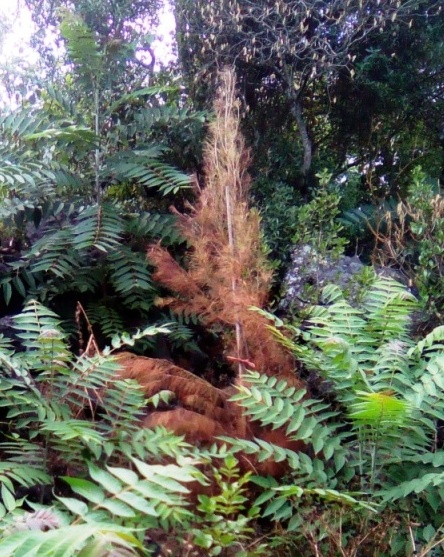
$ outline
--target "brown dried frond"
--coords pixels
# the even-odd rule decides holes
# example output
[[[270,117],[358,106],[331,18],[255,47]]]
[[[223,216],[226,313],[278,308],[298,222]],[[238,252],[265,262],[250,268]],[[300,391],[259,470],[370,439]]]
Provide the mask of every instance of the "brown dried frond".
[[[194,444],[207,443],[213,443],[215,437],[229,434],[229,429],[227,432],[227,426],[209,417],[184,408],[176,408],[172,410],[160,412],[153,412],[145,418],[141,424],[145,427],[152,428],[158,426],[162,426],[173,431],[178,435],[184,435],[187,441]]]
[[[302,387],[302,382],[295,373],[296,363],[292,354],[279,343],[270,330],[268,320],[263,316],[255,312],[246,310],[241,315],[242,328],[245,338],[245,349],[247,356],[255,362],[256,369],[268,375],[276,375],[285,379],[291,386]]]
[[[164,390],[172,391],[175,396],[174,402],[178,407],[165,410],[152,409],[141,421],[142,427],[164,426],[178,435],[183,435],[188,442],[199,445],[215,443],[216,437],[227,435],[247,439],[259,438],[282,447],[297,451],[304,448],[303,442],[289,440],[284,427],[274,430],[242,416],[242,409],[235,403],[228,400],[236,392],[234,388],[219,390],[206,381],[179,367],[168,361],[143,357],[124,351],[116,356],[122,367],[118,377],[124,379],[133,379],[138,381],[147,399]],[[239,454],[241,468],[245,471],[250,470],[257,473],[278,476],[288,471],[286,462],[276,463],[272,458],[260,463],[255,457]]]
[[[191,296],[198,290],[187,271],[182,268],[173,258],[168,251],[162,248],[158,243],[150,246],[148,253],[149,260],[156,268],[153,277],[159,282],[179,294],[185,296]]]
[[[223,421],[229,421],[227,406],[228,395],[206,381],[166,360],[143,357],[127,352],[122,352],[116,356],[118,362],[122,365],[122,369],[117,376],[122,379],[133,379],[139,382],[147,399],[163,390],[172,391],[175,395],[177,403],[186,408]]]

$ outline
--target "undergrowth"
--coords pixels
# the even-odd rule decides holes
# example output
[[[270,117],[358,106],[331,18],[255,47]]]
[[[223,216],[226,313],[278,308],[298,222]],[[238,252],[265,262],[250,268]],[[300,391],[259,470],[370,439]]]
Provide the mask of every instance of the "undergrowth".
[[[410,320],[418,302],[400,285],[387,279],[375,279],[358,307],[351,306],[335,286],[325,288],[321,305],[313,308],[307,327],[303,331],[274,319],[273,330],[282,343],[291,348],[310,372],[318,374],[325,391],[317,399],[277,378],[249,371],[233,400],[242,407],[247,418],[273,428],[284,428],[289,440],[300,440],[306,448],[296,452],[261,439],[222,438],[210,445],[194,446],[163,428],[141,429],[138,421],[153,404],[145,400],[136,382],[117,380],[117,365],[112,352],[133,340],[127,336],[114,337],[112,347],[95,356],[75,356],[67,344],[57,316],[34,300],[14,320],[24,351],[15,351],[8,339],[2,338],[0,345],[2,406],[0,554],[6,556],[149,555],[159,551],[182,555],[328,555],[438,555],[443,549],[444,454],[438,428],[444,416],[442,368],[444,328],[440,326],[418,342],[410,337]],[[261,462],[270,458],[285,464],[288,473],[282,478],[257,475],[238,466],[246,458]],[[156,334],[156,328],[149,328],[136,336]]]

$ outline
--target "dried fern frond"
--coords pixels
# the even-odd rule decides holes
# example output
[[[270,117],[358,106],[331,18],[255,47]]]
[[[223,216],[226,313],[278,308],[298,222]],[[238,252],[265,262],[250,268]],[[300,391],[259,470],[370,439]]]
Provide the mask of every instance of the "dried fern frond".
[[[212,418],[184,408],[176,408],[172,410],[160,412],[155,412],[146,417],[142,423],[144,427],[152,428],[158,426],[162,426],[173,431],[177,435],[184,435],[188,442],[193,444],[208,443],[213,443],[215,437],[234,433],[220,422]]]
[[[230,400],[236,389],[219,390],[206,381],[179,367],[168,361],[143,357],[124,352],[116,357],[122,368],[118,376],[123,379],[133,379],[138,381],[146,397],[150,398],[161,392],[169,391],[174,394],[174,408],[163,410],[151,408],[146,416],[140,422],[143,427],[148,428],[162,426],[178,435],[184,436],[187,442],[197,446],[214,444],[218,437],[225,436],[252,441],[259,439],[267,444],[272,443],[280,448],[298,451],[305,447],[303,442],[291,438],[283,427],[278,428],[260,422],[251,414],[245,413],[242,405]],[[254,455],[241,453],[239,457],[242,470],[278,476],[288,472],[288,462],[276,462],[271,455],[267,458],[259,459]],[[258,410],[262,403],[257,403]]]
[[[243,372],[242,360],[253,361],[256,368],[264,373],[282,375],[299,385],[294,373],[295,364],[292,355],[278,343],[269,330],[267,320],[262,316],[249,310],[251,306],[264,307],[269,295],[272,273],[262,248],[259,213],[249,208],[248,199],[250,180],[248,173],[250,154],[240,130],[239,102],[236,95],[236,78],[232,69],[227,68],[220,73],[221,86],[215,104],[216,117],[209,127],[209,135],[204,148],[205,184],[189,216],[178,219],[181,232],[191,247],[186,270],[180,267],[164,249],[157,245],[150,248],[148,258],[157,267],[153,277],[178,295],[169,305],[174,311],[183,311],[186,306],[190,312],[198,315],[203,323],[209,325],[218,324],[226,327],[227,332],[224,338],[225,354],[231,356],[239,373],[238,382]]]
[[[161,391],[172,391],[175,395],[176,402],[186,409],[218,420],[222,423],[230,421],[228,395],[221,390],[216,388],[206,381],[166,360],[148,358],[135,355],[124,351],[117,356],[118,362],[122,365],[122,369],[119,373],[119,377],[123,379],[133,379],[138,381],[146,397],[150,398]]]

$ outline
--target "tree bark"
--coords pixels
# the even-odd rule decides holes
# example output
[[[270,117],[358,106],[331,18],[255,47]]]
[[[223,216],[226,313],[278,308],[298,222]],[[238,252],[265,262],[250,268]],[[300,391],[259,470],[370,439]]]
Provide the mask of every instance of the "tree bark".
[[[301,139],[303,148],[303,162],[300,169],[303,176],[307,175],[311,167],[312,161],[312,153],[313,147],[303,115],[302,105],[299,99],[291,98],[291,112],[295,119]]]

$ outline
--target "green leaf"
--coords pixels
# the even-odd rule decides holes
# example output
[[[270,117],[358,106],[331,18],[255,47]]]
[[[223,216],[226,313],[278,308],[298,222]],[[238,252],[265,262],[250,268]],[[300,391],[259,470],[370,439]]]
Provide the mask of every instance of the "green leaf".
[[[109,473],[99,468],[90,463],[88,467],[91,478],[102,486],[106,490],[113,494],[120,493],[122,489],[122,485],[120,481]]]
[[[83,502],[73,498],[57,497],[58,500],[64,505],[65,505],[70,512],[77,516],[83,516],[87,515],[88,511],[87,505]]]
[[[136,473],[131,470],[125,468],[107,467],[110,473],[111,473],[124,483],[131,486],[136,486],[139,479]]]
[[[423,536],[426,542],[430,542],[434,537],[436,535],[436,531],[434,527],[430,524],[428,524],[422,531]]]
[[[120,501],[122,501],[132,508],[144,514],[149,516],[158,517],[159,515],[154,506],[142,497],[133,493],[129,492],[123,492],[117,495]]]
[[[282,508],[287,506],[289,504],[287,500],[284,498],[279,498],[281,497],[277,498],[269,504],[266,508],[263,513],[263,517],[270,516],[272,515],[274,517],[278,511]]]
[[[124,518],[132,518],[136,516],[136,514],[133,509],[122,501],[116,500],[106,499],[101,505],[102,508],[106,509],[113,515],[117,517]]]
[[[1,488],[1,495],[3,504],[9,512],[11,512],[16,508],[17,504],[15,499],[12,493],[7,489],[6,485],[2,483]]]
[[[87,480],[76,478],[62,477],[71,487],[74,492],[95,504],[100,504],[105,499],[105,495],[102,489],[95,484]]]

